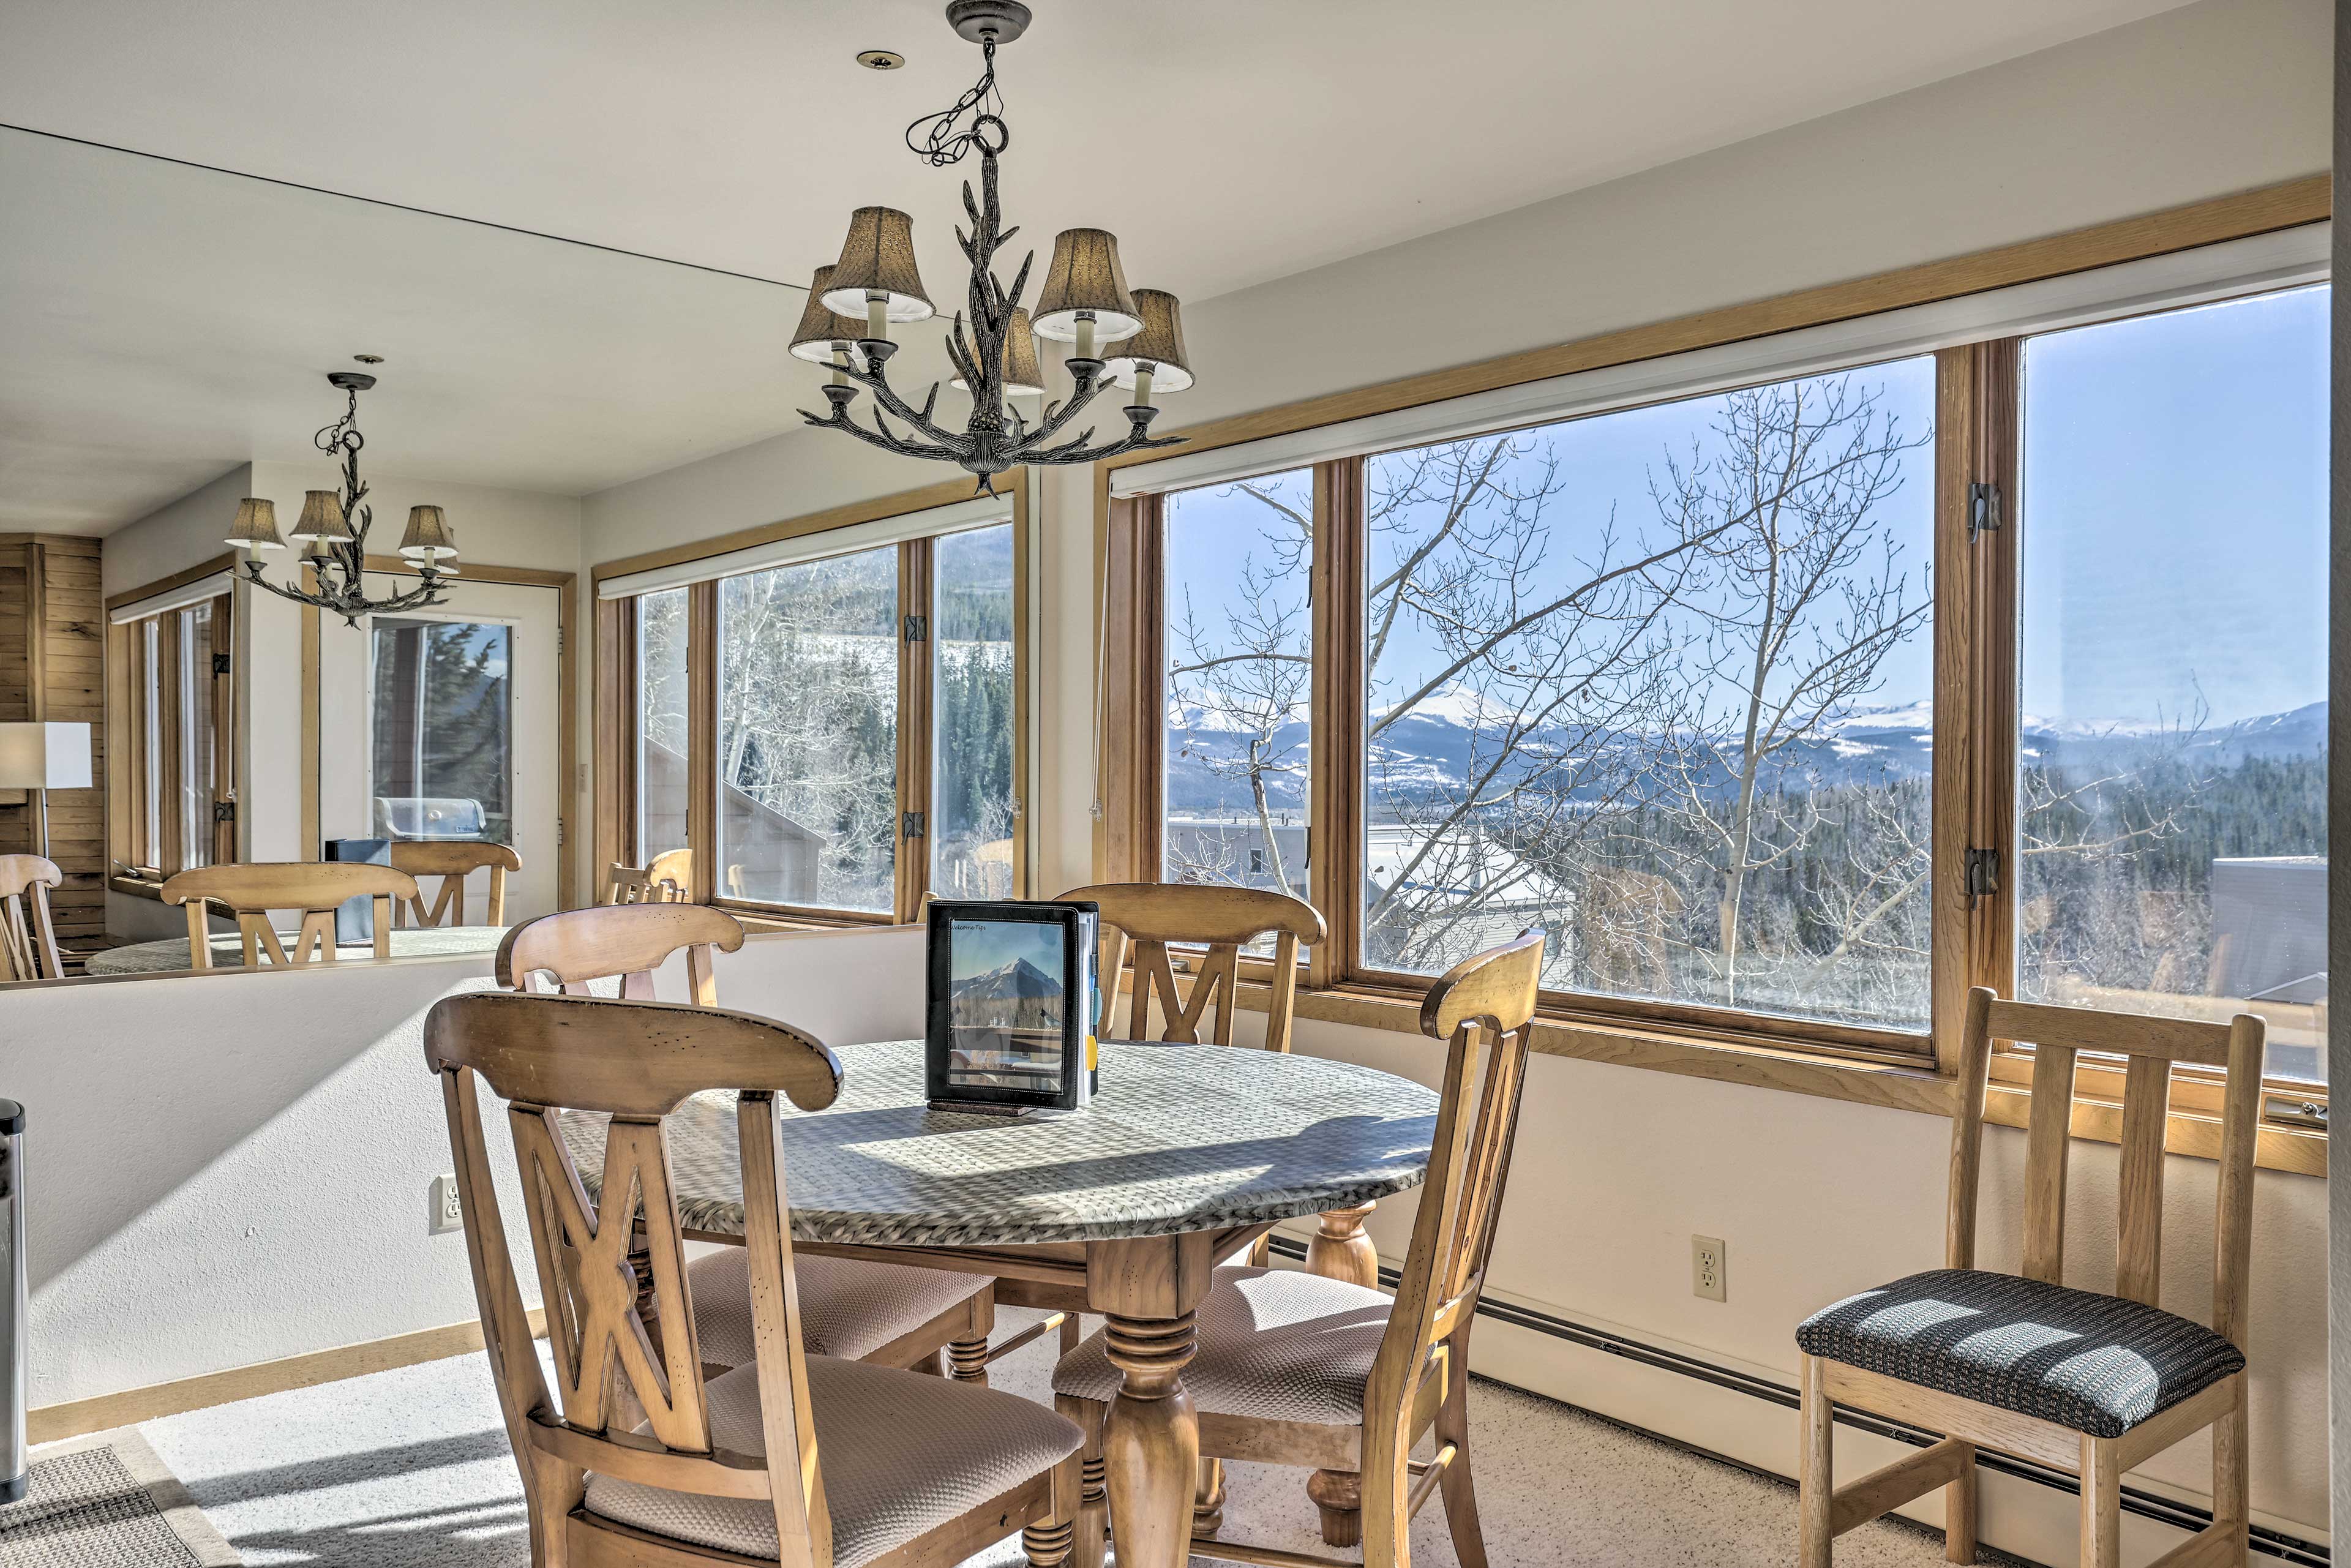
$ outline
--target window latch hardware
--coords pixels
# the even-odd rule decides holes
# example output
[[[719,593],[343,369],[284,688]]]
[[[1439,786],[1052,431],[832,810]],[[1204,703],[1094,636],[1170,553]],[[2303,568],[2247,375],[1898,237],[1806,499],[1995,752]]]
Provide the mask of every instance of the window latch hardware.
[[[922,839],[925,835],[925,812],[911,811],[904,814],[902,836],[907,840]]]
[[[1997,849],[1970,847],[1966,852],[1964,866],[1964,885],[1967,895],[1972,900],[1997,894],[2000,890],[2001,854]]]
[[[215,675],[231,674],[231,654],[225,653],[216,653],[212,655],[212,671]]]
[[[213,821],[217,823],[234,823],[236,819],[236,808],[235,800],[223,800],[214,802],[213,809]]]
[[[1989,482],[1976,482],[1970,485],[1970,543],[1975,543],[1984,532],[1999,530],[2001,527],[2001,497],[1999,485]]]
[[[2288,1093],[2271,1093],[2264,1096],[2262,1102],[2262,1120],[2273,1124],[2324,1131],[2329,1128],[2328,1104]]]
[[[907,643],[925,642],[927,632],[926,616],[911,614],[904,618],[904,638]]]

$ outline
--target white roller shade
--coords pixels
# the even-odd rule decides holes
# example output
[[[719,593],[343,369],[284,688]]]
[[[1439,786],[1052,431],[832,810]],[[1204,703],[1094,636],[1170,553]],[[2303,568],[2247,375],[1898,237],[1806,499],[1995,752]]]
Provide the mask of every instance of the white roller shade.
[[[229,593],[233,585],[235,573],[225,570],[211,574],[188,584],[122,606],[109,612],[110,622],[118,625],[184,608]]]
[[[805,561],[854,553],[911,539],[960,532],[1008,522],[1013,517],[1013,498],[1008,494],[979,497],[946,506],[786,538],[664,567],[604,579],[596,587],[600,600],[622,598]]]
[[[1111,474],[1111,495],[1120,497],[1228,482],[1345,456],[1387,451],[1625,407],[1817,374],[1973,341],[2040,332],[2323,280],[2329,277],[2330,225],[2319,224],[1750,340],[1551,378],[1307,430],[1123,467]]]

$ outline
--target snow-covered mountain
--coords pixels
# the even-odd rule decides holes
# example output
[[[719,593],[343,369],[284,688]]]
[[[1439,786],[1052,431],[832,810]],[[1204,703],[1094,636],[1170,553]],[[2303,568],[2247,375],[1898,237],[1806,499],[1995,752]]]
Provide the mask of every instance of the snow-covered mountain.
[[[2111,769],[2161,752],[2179,750],[2184,760],[2204,768],[2233,768],[2252,758],[2277,758],[2322,755],[2325,746],[2327,706],[2325,702],[2185,734],[2175,727],[2128,721],[2058,721],[2028,716],[2021,723],[2020,743],[2026,762]],[[1491,761],[1493,733],[1508,716],[1480,712],[1474,696],[1457,689],[1436,694],[1381,727],[1370,741],[1372,772],[1383,791],[1390,794],[1458,784]],[[1851,785],[1926,776],[1934,746],[1931,704],[1855,709],[1825,727],[1818,739],[1786,752],[1792,766],[1821,785]],[[1171,710],[1167,747],[1168,805],[1174,811],[1221,813],[1248,806],[1247,734],[1212,723],[1196,711]],[[1303,810],[1308,729],[1301,714],[1276,732],[1274,749],[1295,768],[1267,777],[1269,800],[1280,812]],[[1529,737],[1536,750],[1567,747],[1580,737],[1553,730]],[[1636,737],[1622,737],[1613,746],[1647,749]]]

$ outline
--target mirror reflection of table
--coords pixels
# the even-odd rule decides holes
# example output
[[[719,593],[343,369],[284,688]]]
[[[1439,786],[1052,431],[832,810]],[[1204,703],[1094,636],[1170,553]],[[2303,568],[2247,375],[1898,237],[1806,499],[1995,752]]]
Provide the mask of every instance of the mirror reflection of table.
[[[1423,1180],[1439,1098],[1411,1081],[1351,1063],[1235,1047],[1104,1043],[1100,1093],[1086,1109],[1009,1117],[927,1109],[921,1041],[839,1047],[844,1082],[838,1102],[823,1113],[781,1115],[782,1176],[795,1250],[992,1275],[999,1303],[1105,1313],[1107,1351],[1124,1378],[1105,1433],[1105,1468],[1117,1561],[1125,1568],[1181,1568],[1188,1554],[1199,1431],[1180,1373],[1194,1353],[1194,1315],[1218,1262],[1241,1253],[1280,1219],[1363,1207]],[[696,1095],[666,1119],[680,1219],[695,1239],[740,1244],[745,1222],[732,1095]],[[592,1195],[603,1155],[602,1117],[565,1113],[564,1141]]]
[[[191,971],[189,941],[183,936],[120,946],[89,954],[85,961],[85,973],[95,976]],[[482,925],[393,930],[391,944],[392,957],[434,956],[496,952],[507,927]],[[233,933],[214,933],[211,942],[214,967],[232,967],[243,966],[242,938]],[[339,946],[336,962],[372,961],[371,943]],[[294,933],[280,932],[280,941],[291,948]]]

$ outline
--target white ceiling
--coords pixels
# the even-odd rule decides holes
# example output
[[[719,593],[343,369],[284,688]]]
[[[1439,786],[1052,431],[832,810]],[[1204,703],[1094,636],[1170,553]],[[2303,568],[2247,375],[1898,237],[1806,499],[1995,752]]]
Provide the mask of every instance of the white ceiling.
[[[799,308],[795,291],[0,131],[0,527],[103,532],[247,458],[295,458],[335,410],[319,377],[360,350],[388,356],[367,429],[383,470],[577,494],[791,428],[813,384],[779,352]],[[1198,299],[1532,202],[2174,7],[2172,0],[1036,0],[1037,24],[998,63],[1014,141],[1004,162],[1008,214],[1035,243],[1080,223],[1119,233],[1130,279]],[[908,120],[950,103],[977,73],[977,54],[948,32],[936,0],[432,0],[320,10],[312,0],[217,0],[199,7],[112,0],[39,6],[16,0],[0,23],[0,121],[795,284],[835,252],[849,209],[874,202],[910,209],[933,297],[955,298],[956,172],[927,169],[898,141]],[[852,57],[873,47],[904,53],[906,69],[876,75]]]

